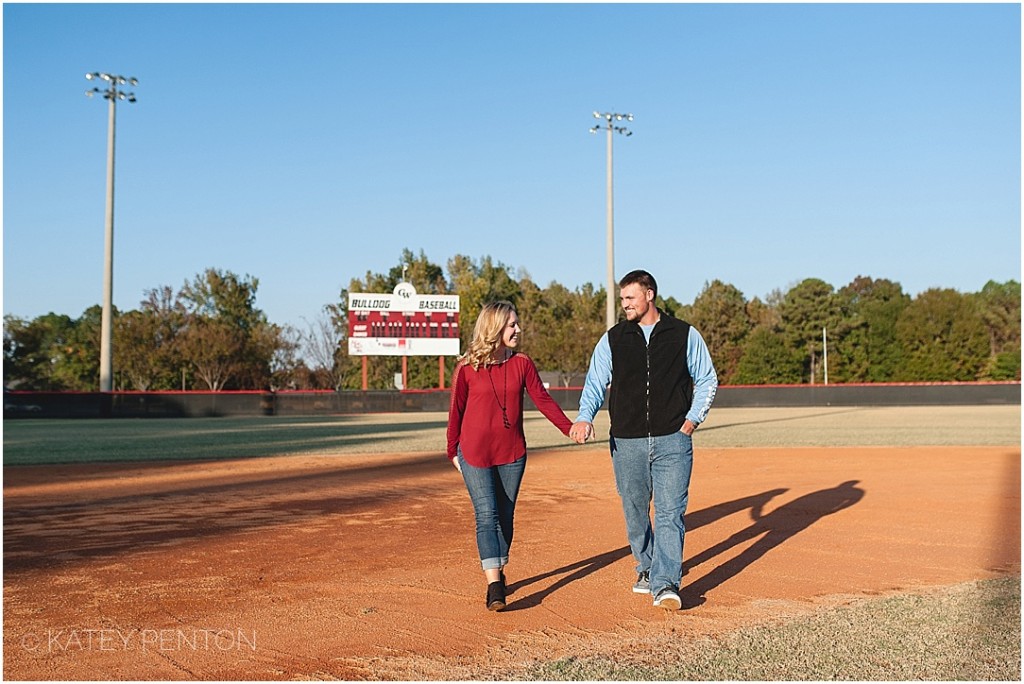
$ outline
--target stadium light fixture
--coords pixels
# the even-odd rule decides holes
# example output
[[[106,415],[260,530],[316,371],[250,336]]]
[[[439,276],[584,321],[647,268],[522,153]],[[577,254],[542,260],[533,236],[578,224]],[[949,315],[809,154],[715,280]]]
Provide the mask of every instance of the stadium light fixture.
[[[93,71],[84,75],[87,80],[99,79],[110,84],[103,88],[95,87],[85,93],[90,98],[95,94],[100,94],[109,101],[108,117],[107,172],[107,185],[105,219],[105,247],[101,328],[100,371],[100,392],[111,392],[113,388],[112,377],[112,307],[114,195],[114,160],[116,129],[116,105],[118,101],[137,102],[134,93],[125,93],[118,87],[127,84],[134,86],[138,84],[137,79]]]
[[[606,321],[608,329],[616,323],[618,316],[618,309],[616,299],[614,261],[613,183],[613,133],[618,133],[628,137],[633,133],[623,126],[616,126],[612,121],[632,121],[634,116],[630,113],[625,114],[615,113],[601,113],[594,111],[592,116],[605,122],[590,128],[590,133],[595,134],[600,130],[607,131],[607,247],[607,282],[606,305]]]

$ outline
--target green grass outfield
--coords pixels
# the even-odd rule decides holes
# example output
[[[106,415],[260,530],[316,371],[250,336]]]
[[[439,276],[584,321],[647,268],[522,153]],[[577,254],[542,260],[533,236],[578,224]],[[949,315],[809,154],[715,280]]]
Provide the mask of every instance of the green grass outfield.
[[[8,419],[3,422],[3,465],[19,465],[115,461],[198,460],[295,455],[340,455],[358,453],[444,452],[447,415],[443,413],[400,413],[333,416],[128,419]],[[1021,406],[984,406],[980,407],[837,407],[714,409],[696,435],[695,448],[818,446],[928,446],[932,445],[1019,446],[1021,442]],[[576,448],[538,412],[527,412],[525,428],[530,449]],[[597,435],[607,435],[607,413],[602,411],[595,426]]]

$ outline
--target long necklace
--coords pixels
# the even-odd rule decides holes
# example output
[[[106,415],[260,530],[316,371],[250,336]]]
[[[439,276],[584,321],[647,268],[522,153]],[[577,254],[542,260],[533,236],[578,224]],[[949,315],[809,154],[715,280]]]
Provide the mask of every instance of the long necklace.
[[[508,418],[507,411],[507,377],[508,359],[503,363],[504,371],[504,378],[502,400],[499,400],[498,396],[491,372],[492,365],[487,367],[488,372],[487,374],[491,384],[495,399],[502,413],[504,428],[511,429],[511,424]]]

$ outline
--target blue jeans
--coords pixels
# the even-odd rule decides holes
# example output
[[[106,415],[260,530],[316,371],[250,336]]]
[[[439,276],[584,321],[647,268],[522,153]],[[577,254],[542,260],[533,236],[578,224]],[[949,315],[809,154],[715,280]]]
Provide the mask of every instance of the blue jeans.
[[[617,491],[621,497],[630,548],[637,563],[637,572],[649,571],[652,594],[668,587],[678,590],[682,577],[682,558],[685,529],[684,517],[688,502],[688,490],[693,461],[692,438],[680,432],[669,435],[637,438],[611,438],[610,445]],[[654,522],[652,527],[649,508],[654,501]]]
[[[509,551],[513,538],[515,505],[526,464],[526,455],[510,464],[481,468],[474,467],[465,460],[460,449],[457,455],[460,461],[461,469],[475,512],[477,544],[483,570],[503,568],[508,562]]]

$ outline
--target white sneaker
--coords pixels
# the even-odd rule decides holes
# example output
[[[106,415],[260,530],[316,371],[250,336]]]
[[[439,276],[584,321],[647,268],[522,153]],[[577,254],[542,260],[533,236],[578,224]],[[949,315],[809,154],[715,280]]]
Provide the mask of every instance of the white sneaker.
[[[668,610],[677,610],[681,609],[681,601],[680,597],[675,589],[670,586],[659,591],[654,599],[653,605]]]
[[[639,573],[637,580],[632,589],[633,593],[642,594],[650,594],[649,570],[643,572]]]

